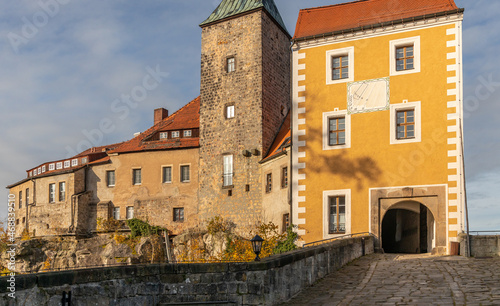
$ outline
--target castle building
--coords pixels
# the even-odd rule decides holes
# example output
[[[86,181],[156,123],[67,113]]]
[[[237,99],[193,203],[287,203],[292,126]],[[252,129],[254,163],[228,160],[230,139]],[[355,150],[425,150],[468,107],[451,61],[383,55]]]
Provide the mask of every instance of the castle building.
[[[366,0],[301,10],[293,39],[289,34],[273,0],[223,0],[214,12],[200,24],[202,31],[200,96],[170,116],[164,108],[155,110],[155,123],[150,129],[123,143],[88,150],[71,159],[47,163],[30,170],[26,179],[8,187],[18,200],[17,235],[25,231],[38,236],[90,233],[96,229],[97,220],[139,218],[167,228],[176,235],[218,216],[235,223],[239,233],[247,233],[257,224],[271,221],[283,231],[291,224],[295,224],[304,243],[361,233],[373,233],[378,247],[388,252],[418,253],[423,252],[446,254],[464,228],[463,112],[462,33],[463,9],[459,9],[452,0]]]
[[[462,59],[462,29],[463,9],[459,9],[452,0],[391,1],[368,0],[301,10],[293,40],[293,183],[293,223],[298,225],[304,241],[309,242],[350,234],[369,232],[376,236],[378,246],[389,252],[424,252],[447,253],[450,242],[457,241],[457,234],[464,230],[464,181],[462,151],[462,92],[463,88]]]

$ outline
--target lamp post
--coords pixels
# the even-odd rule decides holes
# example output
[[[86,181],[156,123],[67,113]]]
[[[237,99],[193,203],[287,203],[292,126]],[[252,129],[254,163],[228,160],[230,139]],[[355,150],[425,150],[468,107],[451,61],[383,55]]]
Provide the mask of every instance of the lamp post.
[[[255,261],[260,261],[259,254],[261,253],[262,245],[264,241],[260,236],[256,235],[251,241],[253,250],[256,255]]]

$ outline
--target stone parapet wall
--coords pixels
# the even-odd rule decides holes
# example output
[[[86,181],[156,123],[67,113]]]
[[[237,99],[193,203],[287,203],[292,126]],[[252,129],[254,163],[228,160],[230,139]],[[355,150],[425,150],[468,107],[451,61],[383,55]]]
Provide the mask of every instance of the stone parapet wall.
[[[363,243],[366,254],[373,253],[373,236],[338,241],[319,246],[302,249],[289,253],[268,258],[260,262],[242,263],[137,265],[97,269],[59,272],[16,276],[16,299],[10,299],[7,282],[9,277],[0,277],[0,305],[59,305],[63,291],[72,292],[72,305],[164,305],[188,302],[231,302],[236,305],[275,305],[286,301],[303,289],[308,287],[331,272],[335,271],[351,261],[363,255]]]
[[[471,252],[471,256],[476,257],[500,257],[500,235],[470,235]],[[460,254],[465,256],[466,252],[466,235],[460,235]]]

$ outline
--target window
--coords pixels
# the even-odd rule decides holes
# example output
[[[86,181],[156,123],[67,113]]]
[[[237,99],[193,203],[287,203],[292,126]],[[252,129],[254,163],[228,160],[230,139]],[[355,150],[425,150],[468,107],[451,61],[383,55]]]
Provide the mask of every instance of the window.
[[[42,172],[41,168],[38,168],[38,174],[39,176]]]
[[[411,110],[404,110],[396,112],[396,123],[397,127],[396,136],[397,139],[411,139],[415,137],[415,112],[412,108]]]
[[[396,48],[396,69],[397,71],[408,70],[414,69],[414,46],[412,45],[410,46],[400,47]]]
[[[410,102],[404,101],[403,103],[390,105],[390,138],[390,144],[399,144],[421,142],[421,102]]]
[[[331,190],[323,191],[323,239],[333,238],[340,234],[351,234],[351,189],[345,189],[343,190]]]
[[[23,217],[22,222],[25,223],[26,219],[27,218]]]
[[[407,38],[390,41],[390,76],[408,74],[420,72],[420,36],[413,37]]]
[[[168,132],[161,132],[160,135],[160,139],[168,139]]]
[[[227,72],[230,73],[235,71],[235,59],[234,57],[230,57],[228,58],[227,59]]]
[[[326,84],[333,84],[350,82],[354,81],[354,47],[349,47],[347,48],[338,49],[334,50],[330,50],[326,52]]]
[[[25,192],[26,196],[26,205],[30,205],[29,204],[30,191],[28,187]]]
[[[266,193],[270,193],[272,190],[272,173],[268,173],[266,176]]]
[[[22,201],[23,203],[22,198],[22,191],[19,191],[19,200],[18,198],[19,204],[19,209],[23,208],[22,207]]]
[[[181,177],[180,181],[183,182],[189,182],[190,180],[190,167],[189,165],[185,165],[180,167],[181,173]]]
[[[345,145],[346,141],[345,117],[340,117],[338,118],[330,118],[329,121],[329,144],[330,146],[341,145]]]
[[[283,217],[282,231],[283,233],[287,231],[287,230],[290,225],[290,215],[288,214],[284,214]]]
[[[88,158],[86,157],[85,157],[81,159],[81,163],[84,164],[86,164],[88,162]]]
[[[107,187],[114,187],[116,183],[115,171],[113,170],[106,172],[106,177]]]
[[[141,185],[142,181],[142,173],[141,169],[133,169],[133,185]]]
[[[33,172],[31,170],[29,173],[29,177],[32,177],[33,176]]]
[[[335,80],[345,79],[349,77],[349,62],[348,55],[343,55],[345,56],[333,57],[332,60],[332,79]]]
[[[281,187],[283,188],[287,188],[288,186],[288,167],[283,167],[281,173]]]
[[[329,209],[329,234],[337,234],[346,232],[346,201],[345,196],[336,196],[334,197],[329,197],[330,208]]]
[[[224,155],[223,158],[223,186],[232,186],[233,184],[233,155]]]
[[[171,183],[172,181],[172,167],[170,166],[166,166],[168,167],[163,167],[162,172],[162,182],[165,183]]]
[[[230,119],[235,117],[235,106],[233,105],[229,105],[227,106],[226,107],[225,115],[226,113],[226,119]]]
[[[172,139],[173,138],[179,138],[180,136],[180,132],[178,131],[175,131],[171,132]]]
[[[127,220],[135,218],[134,217],[134,207],[127,207],[126,212],[126,218]]]
[[[174,208],[173,211],[173,221],[176,222],[183,222],[184,220],[184,208]]]
[[[45,173],[46,171],[46,166],[44,166],[46,165],[42,166],[42,173]]]
[[[59,170],[63,168],[63,163],[62,162],[58,162],[56,165],[56,169]]]
[[[71,166],[73,167],[78,165],[78,159],[73,159],[71,162]]]
[[[53,184],[49,184],[49,203],[55,203],[55,183],[51,183]]]
[[[118,207],[114,207],[113,210],[113,218],[116,220],[120,220],[120,208]]]
[[[192,135],[192,130],[186,130],[184,131],[183,132],[183,136],[186,137],[191,137]]]
[[[350,133],[351,121],[351,116],[347,114],[346,110],[342,111],[338,111],[323,113],[323,150],[327,150],[346,149],[351,147]]]
[[[69,161],[64,161],[64,168],[69,168],[70,166],[70,161],[68,160]]]
[[[49,171],[51,171],[55,170],[55,164],[53,163],[51,164],[49,164]]]
[[[64,182],[60,182],[59,185],[59,202],[64,202],[66,197],[66,183]]]

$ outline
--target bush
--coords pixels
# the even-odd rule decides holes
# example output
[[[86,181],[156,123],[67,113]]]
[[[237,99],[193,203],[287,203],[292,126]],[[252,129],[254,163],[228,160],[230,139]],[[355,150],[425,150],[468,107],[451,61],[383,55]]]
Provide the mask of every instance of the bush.
[[[136,218],[132,219],[127,220],[127,224],[128,226],[131,230],[131,237],[134,238],[138,236],[143,236],[158,235],[163,231],[168,231],[166,230],[168,229],[157,226],[153,226],[146,222]]]

